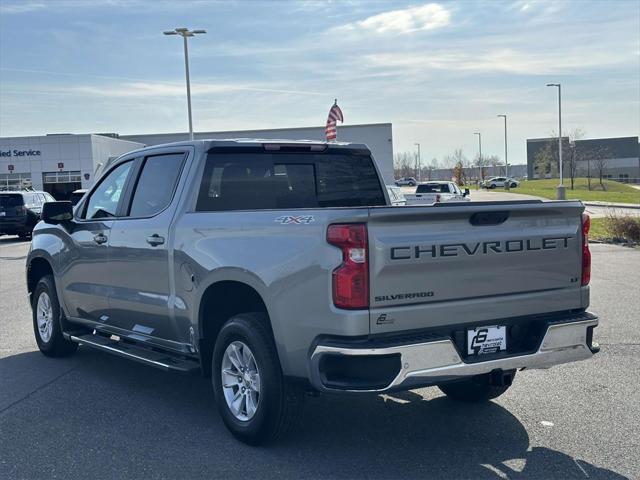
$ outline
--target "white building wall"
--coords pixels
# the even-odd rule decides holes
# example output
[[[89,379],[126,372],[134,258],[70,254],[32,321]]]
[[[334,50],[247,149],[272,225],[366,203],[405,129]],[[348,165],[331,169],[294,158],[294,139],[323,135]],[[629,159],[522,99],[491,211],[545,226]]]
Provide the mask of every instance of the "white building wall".
[[[349,142],[367,144],[387,184],[392,184],[394,179],[393,172],[393,158],[392,123],[372,124],[338,126],[338,140]],[[304,140],[325,141],[325,127],[302,127],[297,128],[258,130],[230,131],[218,132],[194,132],[194,139],[262,138],[267,139]],[[121,135],[120,139],[132,140],[147,145],[153,145],[188,140],[188,133],[168,133],[166,134],[155,134]]]
[[[75,135],[54,135],[23,137],[0,137],[0,168],[0,173],[4,174],[13,173],[30,173],[32,187],[39,190],[43,189],[43,172],[81,171],[83,188],[87,188],[93,184],[93,175],[97,163],[105,162],[109,157],[118,155],[144,146],[138,143],[89,134]],[[16,155],[15,152],[25,152],[30,150],[37,151],[39,155],[23,156]],[[90,175],[88,181],[83,177],[86,172]],[[13,165],[13,171],[9,170],[9,165]],[[63,164],[62,168],[58,167],[59,162]]]

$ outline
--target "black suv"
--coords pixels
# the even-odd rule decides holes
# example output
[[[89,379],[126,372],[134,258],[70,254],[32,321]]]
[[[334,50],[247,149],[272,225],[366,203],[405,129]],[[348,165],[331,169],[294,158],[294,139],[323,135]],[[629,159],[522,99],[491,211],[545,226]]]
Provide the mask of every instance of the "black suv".
[[[23,239],[31,235],[32,230],[40,219],[43,203],[56,200],[49,193],[40,191],[0,191],[0,234],[17,235]]]

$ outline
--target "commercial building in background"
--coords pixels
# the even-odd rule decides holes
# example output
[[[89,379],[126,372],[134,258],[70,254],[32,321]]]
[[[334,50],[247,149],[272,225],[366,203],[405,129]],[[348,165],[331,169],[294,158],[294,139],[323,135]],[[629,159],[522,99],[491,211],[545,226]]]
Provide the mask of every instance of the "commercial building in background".
[[[187,140],[188,133],[176,133],[124,135],[110,134],[51,134],[40,136],[0,137],[0,190],[20,189],[28,187],[49,192],[57,199],[67,199],[72,191],[82,188],[90,188],[109,161],[127,152],[146,146]],[[379,124],[339,126],[337,140],[367,144],[386,182],[393,183],[393,159],[392,124]],[[325,126],[300,128],[217,132],[200,132],[194,134],[195,139],[254,138],[298,140],[304,139],[323,141]]]
[[[9,190],[30,187],[48,192],[58,199],[67,199],[72,191],[82,188],[89,188],[93,183],[95,175],[109,160],[129,151],[143,147],[140,143],[91,134],[52,134],[41,136],[13,137],[0,137],[0,190]]]
[[[391,185],[394,181],[393,168],[393,156],[392,123],[381,123],[380,124],[342,125],[338,127],[338,141],[361,143],[366,144],[370,149],[378,167],[386,183]],[[309,140],[325,141],[325,126],[319,127],[309,127],[274,129],[212,132],[194,132],[194,139],[218,139],[241,138]],[[147,145],[154,145],[184,140],[189,137],[187,133],[167,133],[163,134],[149,134],[121,135],[117,138],[133,141]]]
[[[571,144],[569,137],[563,137],[563,163],[566,169],[571,149],[574,148],[577,161],[577,177],[598,177],[601,169],[605,178],[627,183],[640,183],[640,146],[638,136],[630,137],[609,138],[577,140]],[[549,155],[557,164],[558,154],[558,138],[527,139],[527,168],[529,178],[549,178],[552,174],[548,167],[544,172],[540,171],[540,156]],[[570,175],[567,170],[565,176]]]

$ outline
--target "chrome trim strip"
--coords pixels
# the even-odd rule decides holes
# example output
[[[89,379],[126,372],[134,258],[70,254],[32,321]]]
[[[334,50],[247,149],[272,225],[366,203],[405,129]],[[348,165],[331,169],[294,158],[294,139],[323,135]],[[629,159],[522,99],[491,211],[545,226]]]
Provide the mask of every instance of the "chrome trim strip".
[[[509,370],[526,368],[531,369],[547,368],[559,364],[588,359],[594,356],[587,344],[587,328],[598,325],[598,318],[594,317],[586,320],[565,323],[553,324],[548,327],[537,353],[475,363],[465,363],[450,339],[423,343],[380,348],[353,348],[318,345],[310,357],[311,383],[318,390],[328,392],[382,392],[394,388],[402,388],[404,383],[411,384],[417,380],[429,384],[432,380],[435,385],[438,378],[464,377],[487,373],[495,369]],[[336,389],[324,386],[321,379],[319,367],[322,356],[328,354],[351,355],[384,355],[401,354],[401,369],[397,376],[389,385],[382,389],[364,390]]]

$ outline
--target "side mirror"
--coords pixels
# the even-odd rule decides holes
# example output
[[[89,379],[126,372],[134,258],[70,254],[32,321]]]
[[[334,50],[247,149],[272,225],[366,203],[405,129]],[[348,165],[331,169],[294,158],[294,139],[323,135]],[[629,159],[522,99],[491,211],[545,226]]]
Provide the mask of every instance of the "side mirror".
[[[55,202],[47,202],[43,205],[41,217],[45,223],[54,224],[62,223],[73,219],[73,208],[71,202],[67,201],[57,201]]]
[[[470,195],[470,191],[469,188],[465,188],[464,191],[464,196],[468,196]]]

